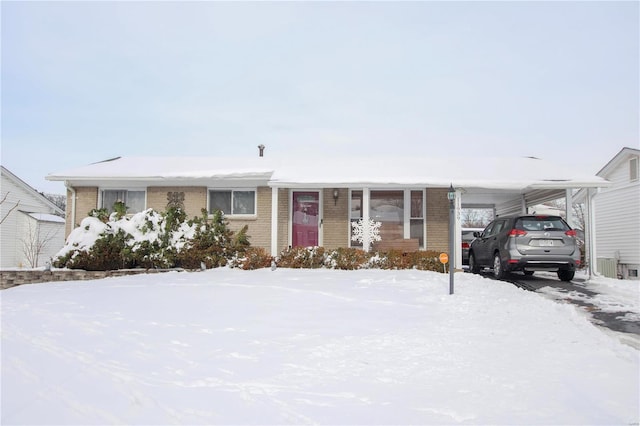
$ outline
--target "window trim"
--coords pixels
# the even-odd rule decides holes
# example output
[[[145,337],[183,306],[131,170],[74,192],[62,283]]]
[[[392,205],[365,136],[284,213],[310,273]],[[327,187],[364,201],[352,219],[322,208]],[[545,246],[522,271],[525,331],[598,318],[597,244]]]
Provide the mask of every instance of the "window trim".
[[[127,193],[130,192],[144,192],[143,208],[138,212],[131,212],[127,211],[127,217],[144,211],[148,209],[147,205],[148,203],[148,192],[146,187],[141,188],[133,187],[98,187],[98,192],[97,209],[107,208],[103,206],[104,200],[104,191],[123,191]],[[109,208],[106,209],[109,210]]]
[[[411,220],[422,220],[422,237],[423,243],[420,247],[420,250],[425,250],[427,245],[427,192],[425,188],[397,187],[388,188],[384,187],[380,188],[374,187],[369,189],[369,193],[371,198],[371,193],[379,191],[386,191],[393,192],[402,191],[404,203],[403,226],[403,238],[407,239],[411,238]],[[361,248],[361,246],[351,240],[352,230],[351,223],[360,219],[352,217],[353,192],[363,192],[362,188],[355,187],[348,190],[348,211],[347,215],[348,227],[347,236],[348,234],[348,247],[353,248]],[[411,194],[413,191],[420,192],[422,197],[422,217],[411,217]],[[360,217],[362,219],[362,210]]]
[[[629,159],[629,176],[630,182],[635,182],[639,180],[640,179],[639,166],[640,161],[639,161],[638,157],[633,157]],[[635,168],[634,166],[635,163]]]
[[[231,209],[233,209],[234,192],[253,192],[254,196],[254,213],[241,214],[227,213],[223,212],[225,218],[234,219],[250,219],[257,218],[258,204],[258,192],[257,187],[244,188],[238,187],[227,188],[217,187],[211,187],[207,189],[207,196],[206,205],[208,216],[211,217],[213,216],[214,212],[210,211],[211,192],[231,192]]]

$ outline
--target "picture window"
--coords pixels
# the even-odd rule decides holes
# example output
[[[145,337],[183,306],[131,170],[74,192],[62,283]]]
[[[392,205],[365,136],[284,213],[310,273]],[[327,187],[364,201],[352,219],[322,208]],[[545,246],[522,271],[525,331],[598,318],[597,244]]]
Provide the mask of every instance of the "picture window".
[[[212,214],[216,211],[220,210],[226,215],[256,215],[256,190],[209,190],[209,213]]]
[[[127,207],[127,213],[130,214],[141,212],[145,210],[145,204],[146,192],[143,190],[102,190],[102,208],[106,209],[110,213],[114,213],[114,204],[117,202],[123,202]]]

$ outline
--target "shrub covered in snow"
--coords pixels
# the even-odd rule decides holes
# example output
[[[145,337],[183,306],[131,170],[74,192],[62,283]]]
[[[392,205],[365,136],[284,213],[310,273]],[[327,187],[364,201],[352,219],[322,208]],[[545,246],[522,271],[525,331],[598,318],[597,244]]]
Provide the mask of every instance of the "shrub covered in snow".
[[[313,269],[320,268],[327,266],[326,261],[325,249],[322,247],[293,247],[285,250],[279,254],[277,261],[278,266],[286,268],[309,268]]]
[[[355,248],[340,248],[333,250],[329,250],[322,247],[299,247],[285,250],[278,256],[277,263],[278,267],[293,268],[324,268],[348,270],[367,269],[414,269],[436,271],[442,271],[442,266],[438,261],[439,252],[429,251],[404,252],[397,250],[391,250],[383,252],[368,252]]]
[[[222,212],[217,211],[211,219],[207,219],[206,210],[203,210],[203,217],[194,219],[193,224],[195,228],[194,235],[176,255],[175,266],[190,269],[200,268],[203,263],[206,268],[213,268],[227,265],[229,260],[243,253],[250,244],[246,233],[248,229],[246,225],[239,231],[235,233],[228,229],[226,221]]]
[[[186,214],[180,209],[172,208],[161,214],[151,209],[129,217],[119,214],[106,215],[104,211],[95,211],[81,222],[80,226],[72,231],[63,248],[54,258],[53,267],[92,270],[109,270],[135,268],[170,268],[199,269],[203,266],[207,268],[226,266],[244,269],[255,269],[269,267],[275,259],[263,249],[250,247],[246,226],[234,234],[229,228],[223,214],[219,211],[210,217],[205,209],[201,216],[186,221]],[[340,248],[332,250],[321,247],[300,247],[283,250],[277,258],[277,266],[288,268],[324,268],[348,270],[377,268],[382,269],[414,269],[440,271],[442,268],[438,260],[438,253],[433,251],[403,252],[395,250],[381,253],[368,252],[355,248]]]
[[[252,270],[264,268],[271,266],[275,259],[263,248],[259,247],[247,247],[242,253],[238,252],[236,256],[230,259],[228,265],[233,268],[239,268],[245,270]]]
[[[210,220],[205,209],[202,216],[186,221],[186,215],[181,209],[171,208],[162,214],[150,209],[130,217],[114,214],[107,218],[100,211],[96,211],[82,221],[80,226],[72,231],[63,248],[54,259],[53,266],[75,269],[96,270],[106,270],[141,267],[146,268],[162,268],[181,267],[189,269],[199,268],[203,262],[207,267],[223,266],[230,259],[243,252],[249,245],[246,227],[236,233],[228,229],[226,221],[222,213],[217,211]]]

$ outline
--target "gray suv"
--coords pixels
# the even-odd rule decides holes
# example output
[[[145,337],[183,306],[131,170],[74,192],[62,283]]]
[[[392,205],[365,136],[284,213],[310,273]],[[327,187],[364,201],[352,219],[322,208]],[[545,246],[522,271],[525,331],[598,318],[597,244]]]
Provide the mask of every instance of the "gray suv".
[[[496,218],[482,231],[475,234],[476,238],[472,243],[469,250],[469,270],[474,273],[478,273],[483,267],[492,268],[494,276],[498,279],[504,278],[506,272],[513,271],[521,271],[526,275],[530,275],[537,271],[556,271],[560,281],[571,281],[574,277],[576,268],[580,266],[580,252],[576,237],[576,233],[560,216],[529,215]]]

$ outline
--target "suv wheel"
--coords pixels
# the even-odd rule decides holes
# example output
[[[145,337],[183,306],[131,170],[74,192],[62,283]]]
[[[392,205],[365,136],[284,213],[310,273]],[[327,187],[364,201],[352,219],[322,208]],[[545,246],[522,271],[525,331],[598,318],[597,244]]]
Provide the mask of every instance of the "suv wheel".
[[[523,272],[525,276],[530,276],[534,274],[534,271],[526,270],[523,271]]]
[[[470,253],[469,256],[468,264],[470,272],[476,274],[480,272],[480,269],[476,262],[475,257],[473,253]]]
[[[558,270],[557,274],[560,280],[563,281],[570,281],[574,278],[575,274],[575,271],[563,270]]]
[[[494,256],[493,269],[493,274],[496,279],[500,280],[504,278],[505,274],[505,273],[500,256],[500,255],[497,251]]]

